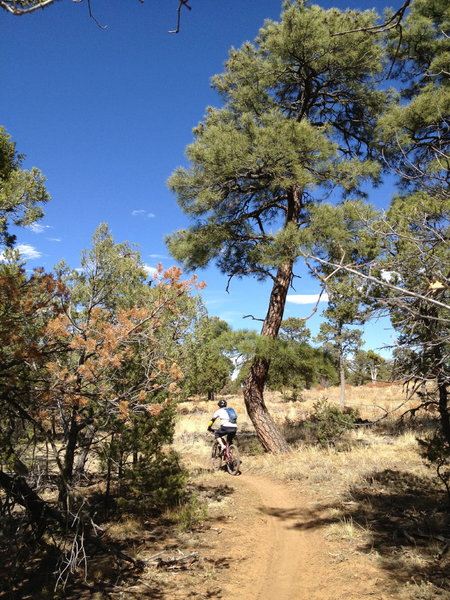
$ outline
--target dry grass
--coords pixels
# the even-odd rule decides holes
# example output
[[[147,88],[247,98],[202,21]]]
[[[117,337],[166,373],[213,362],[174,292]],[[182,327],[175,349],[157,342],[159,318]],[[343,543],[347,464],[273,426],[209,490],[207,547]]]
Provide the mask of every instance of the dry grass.
[[[414,394],[410,399],[404,386],[400,384],[388,384],[380,383],[355,387],[346,385],[346,406],[358,410],[362,419],[366,419],[371,421],[379,419],[399,407],[394,416],[398,418],[403,412],[416,406],[419,398]],[[339,404],[340,387],[324,388],[320,386],[309,390],[303,390],[300,401],[293,401],[285,400],[283,394],[276,392],[266,392],[265,397],[265,402],[272,416],[279,424],[283,424],[286,420],[296,420],[304,418],[312,412],[314,403],[322,398],[328,399],[330,403]],[[203,399],[199,398],[180,404],[177,433],[204,432],[209,417],[217,408],[215,402],[208,402]],[[250,421],[247,417],[242,394],[235,396],[224,396],[238,410],[240,429],[252,428]]]
[[[322,496],[349,488],[381,465],[386,469],[395,469],[405,465],[416,474],[424,474],[426,470],[417,452],[417,431],[403,426],[400,434],[397,419],[401,413],[396,413],[373,428],[362,426],[357,428],[346,437],[350,450],[338,452],[334,447],[324,449],[298,440],[292,444],[293,452],[280,461],[279,457],[258,452],[258,443],[255,437],[253,426],[247,415],[242,397],[236,396],[228,399],[239,414],[239,442],[245,453],[245,469],[269,474],[279,479],[300,482],[313,488],[318,487]],[[188,468],[192,471],[207,466],[212,439],[205,431],[211,415],[216,408],[216,404],[199,399],[181,404],[176,426],[175,441],[177,449],[183,454]],[[391,385],[380,387],[366,386],[347,389],[347,405],[357,409],[362,419],[373,420],[402,404],[402,412],[416,404],[414,399],[407,402],[402,385]],[[325,396],[331,403],[339,401],[339,388],[328,388],[304,391],[301,402],[285,402],[280,393],[268,393],[265,398],[270,413],[291,439],[296,438],[296,425],[303,422],[313,411],[314,402]]]
[[[450,598],[450,586],[447,577],[450,564],[445,545],[432,536],[438,535],[450,537],[449,521],[445,498],[430,470],[426,468],[418,453],[417,437],[424,433],[428,423],[405,419],[399,424],[400,415],[417,405],[418,397],[408,398],[402,385],[370,385],[361,387],[348,387],[346,391],[346,405],[358,410],[361,420],[375,421],[385,416],[376,426],[362,424],[347,435],[344,443],[334,447],[320,447],[302,440],[300,424],[313,412],[314,403],[325,397],[331,403],[339,403],[339,388],[319,389],[304,391],[300,401],[287,401],[278,393],[267,393],[265,400],[271,414],[291,440],[292,452],[282,458],[260,452],[252,424],[247,417],[242,396],[228,399],[239,415],[238,441],[243,455],[242,473],[261,473],[288,482],[293,489],[316,499],[320,512],[324,536],[339,543],[339,550],[329,557],[331,562],[349,560],[354,553],[365,553],[388,573],[392,581],[391,593],[403,600]],[[217,406],[199,399],[181,404],[176,429],[176,446],[182,453],[191,472],[203,474],[208,462],[211,439],[205,431],[210,416]]]

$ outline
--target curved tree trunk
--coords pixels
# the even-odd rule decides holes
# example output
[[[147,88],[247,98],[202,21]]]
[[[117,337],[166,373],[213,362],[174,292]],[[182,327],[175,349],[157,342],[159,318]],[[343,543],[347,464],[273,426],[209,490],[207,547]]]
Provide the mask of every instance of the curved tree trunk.
[[[290,449],[280,429],[271,416],[264,402],[264,390],[270,365],[270,358],[255,357],[252,363],[244,385],[244,399],[248,414],[255,428],[258,437],[266,451],[277,453],[288,453]],[[281,264],[278,268],[271,293],[266,317],[260,335],[273,339],[277,338],[283,317],[286,300],[293,274],[294,257]],[[296,185],[289,193],[286,215],[285,226],[291,223],[298,225],[302,208],[302,190]]]
[[[244,398],[248,414],[255,428],[257,435],[265,450],[277,454],[289,452],[289,447],[280,429],[271,416],[265,404],[263,395],[265,383],[270,363],[267,359],[255,358],[252,364],[244,386]]]
[[[255,357],[251,365],[244,387],[244,398],[248,414],[255,428],[257,435],[263,446],[268,452],[280,453],[289,452],[289,447],[282,433],[270,414],[265,404],[263,395],[270,365],[269,358]],[[293,260],[288,263],[280,266],[271,293],[268,312],[262,328],[261,335],[274,339],[276,338],[283,318],[285,302],[292,276]]]

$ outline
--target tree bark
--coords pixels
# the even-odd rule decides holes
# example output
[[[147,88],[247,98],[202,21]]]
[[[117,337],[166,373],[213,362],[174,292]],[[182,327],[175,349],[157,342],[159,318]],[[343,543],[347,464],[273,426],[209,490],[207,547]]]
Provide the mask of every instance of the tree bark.
[[[75,455],[78,439],[81,428],[76,419],[78,415],[76,408],[74,408],[69,428],[67,432],[65,432],[65,442],[66,444],[64,456],[64,464],[60,479],[59,480],[59,502],[64,505],[67,501],[70,488],[73,478]]]
[[[84,434],[82,444],[80,444],[80,448],[79,453],[77,457],[74,472],[74,479],[78,481],[80,479],[84,472],[86,461],[96,434],[96,428],[92,425],[88,425]]]
[[[265,450],[277,454],[289,452],[289,447],[280,429],[271,416],[265,404],[263,395],[265,383],[270,363],[267,359],[259,358],[255,358],[252,364],[244,386],[244,399],[248,414],[254,426],[258,437]]]
[[[341,348],[339,351],[339,363],[340,385],[340,408],[342,412],[345,407],[345,398],[346,392],[345,385],[346,387],[345,366],[344,357]]]
[[[446,440],[448,446],[450,449],[450,417],[448,407],[448,392],[446,378],[441,376],[437,380],[438,387],[439,401],[439,409],[442,431]]]
[[[280,429],[271,416],[264,402],[264,390],[270,365],[270,358],[254,357],[244,385],[244,399],[248,414],[255,428],[257,435],[265,450],[276,454],[287,453],[290,449]],[[293,273],[294,257],[279,265],[271,293],[267,314],[260,335],[273,339],[277,338],[283,317],[286,300]],[[294,188],[289,194],[287,211],[285,224],[298,223],[302,205],[302,197],[300,188]]]
[[[450,420],[448,392],[449,378],[447,370],[447,362],[440,339],[440,327],[438,319],[439,315],[436,308],[432,307],[430,311],[431,315],[435,319],[425,319],[430,338],[428,342],[432,344],[432,355],[433,373],[436,379],[438,395],[438,408],[440,419],[441,430],[449,449],[450,447]]]

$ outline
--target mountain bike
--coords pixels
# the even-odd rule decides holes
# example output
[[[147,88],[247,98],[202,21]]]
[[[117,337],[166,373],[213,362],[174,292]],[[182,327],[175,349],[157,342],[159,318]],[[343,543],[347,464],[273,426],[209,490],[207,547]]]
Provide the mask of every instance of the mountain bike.
[[[218,470],[225,466],[228,472],[232,475],[236,475],[239,473],[240,461],[240,454],[235,444],[229,444],[227,439],[222,438],[225,443],[225,447],[223,450],[217,438],[214,440],[211,452],[211,463],[213,470]]]

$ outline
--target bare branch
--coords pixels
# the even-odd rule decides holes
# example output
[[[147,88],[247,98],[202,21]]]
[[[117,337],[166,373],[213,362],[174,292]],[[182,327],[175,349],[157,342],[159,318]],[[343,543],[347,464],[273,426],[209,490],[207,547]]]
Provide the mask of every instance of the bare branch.
[[[187,3],[188,0],[179,0],[179,4],[177,10],[178,15],[177,20],[177,25],[175,30],[170,30],[167,32],[171,34],[175,34],[179,33],[180,29],[181,11],[182,6],[184,6],[189,10],[191,10],[191,8]]]
[[[252,315],[244,315],[243,318],[250,318],[255,321],[257,321],[264,322],[265,320],[266,319],[257,318]]]
[[[374,276],[363,273],[351,264],[335,263],[307,253],[302,254],[306,259],[310,259],[335,269],[334,273],[341,270],[354,274],[361,278],[372,282],[384,287],[408,296],[426,301],[427,302],[450,311],[450,306],[439,301],[430,296],[426,296],[417,292],[391,284]]]
[[[107,26],[105,25],[101,25],[94,15],[91,8],[91,0],[87,0],[89,15],[100,29],[107,29]]]
[[[405,12],[412,0],[405,0],[405,1],[398,11],[393,14],[389,19],[382,24],[370,27],[363,27],[336,33],[332,34],[331,33],[331,37],[341,36],[353,33],[366,32],[381,33],[400,26]]]
[[[54,3],[58,0],[41,0],[36,4],[27,8],[18,8],[15,2],[11,2],[10,0],[0,0],[0,7],[13,15],[20,16],[24,14],[28,14],[44,8]]]

